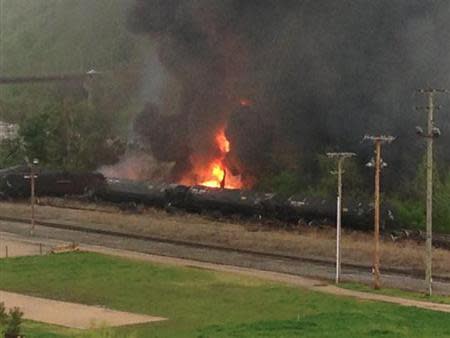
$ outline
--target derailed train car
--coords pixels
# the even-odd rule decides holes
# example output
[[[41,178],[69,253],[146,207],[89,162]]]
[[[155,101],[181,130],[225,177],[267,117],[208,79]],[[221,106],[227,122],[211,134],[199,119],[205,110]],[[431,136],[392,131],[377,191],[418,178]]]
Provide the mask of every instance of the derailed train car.
[[[151,206],[164,208],[171,207],[181,207],[184,201],[186,192],[188,188],[180,185],[161,183],[154,183],[142,181],[137,181],[113,178],[107,178],[104,185],[100,186],[94,194],[97,199],[115,203],[142,204]]]
[[[185,209],[192,212],[215,211],[225,215],[238,214],[245,216],[256,216],[262,214],[264,210],[261,200],[262,194],[257,192],[248,190],[230,189],[213,188],[201,186],[192,186],[187,191],[184,206]]]
[[[324,224],[331,224],[335,223],[337,211],[337,205],[335,200],[318,197],[312,197],[301,195],[294,195],[287,199],[284,205],[284,216],[287,221],[294,221],[303,220],[307,222],[314,221],[320,221]],[[373,228],[374,211],[374,207],[373,203],[367,203],[343,200],[342,209],[342,224],[353,229],[365,230],[369,230]],[[381,228],[389,227],[394,224],[393,212],[388,205],[384,205],[381,209]]]
[[[95,192],[95,196],[100,199],[110,202],[119,203],[139,203],[157,206],[164,206],[166,203],[166,198],[164,186],[162,186],[141,182],[111,178],[106,178],[106,184],[101,187]]]
[[[60,170],[34,169],[35,183],[35,191],[37,196],[55,196],[80,195],[92,193],[100,187],[104,185],[105,181],[104,177],[100,173],[90,172],[69,172]],[[31,189],[30,181],[31,177],[31,171],[29,167],[25,166],[18,166],[16,167],[0,170],[0,195],[4,198],[8,197],[17,198],[30,197]]]
[[[175,184],[157,183],[110,178],[106,178],[98,173],[77,173],[45,169],[36,171],[36,195],[44,196],[88,195],[96,199],[121,204],[140,204],[172,210],[177,209],[199,213],[212,213],[222,215],[237,215],[254,218],[276,219],[289,223],[307,223],[334,224],[336,216],[336,200],[307,196],[299,194],[286,199],[276,194],[247,190],[212,188],[201,186],[186,186]],[[0,170],[0,195],[4,197],[18,198],[28,197],[30,193],[30,167],[23,166]],[[342,217],[343,225],[354,229],[371,230],[373,222],[373,204],[348,201],[344,201]],[[394,224],[393,214],[385,205],[382,209],[382,227],[388,227]]]
[[[216,215],[239,215],[243,217],[276,219],[289,223],[301,223],[334,224],[336,216],[336,203],[334,199],[306,196],[298,194],[286,199],[272,193],[265,193],[248,190],[214,188],[202,186],[187,186],[172,184],[154,184],[147,182],[142,182],[114,179],[107,179],[106,185],[95,195],[99,198],[107,201],[119,203],[136,203],[165,208],[170,207],[196,213],[208,213]],[[354,229],[369,230],[373,228],[373,204],[348,201],[344,201],[342,217],[343,225]],[[392,212],[385,206],[382,210],[382,227],[393,224]]]

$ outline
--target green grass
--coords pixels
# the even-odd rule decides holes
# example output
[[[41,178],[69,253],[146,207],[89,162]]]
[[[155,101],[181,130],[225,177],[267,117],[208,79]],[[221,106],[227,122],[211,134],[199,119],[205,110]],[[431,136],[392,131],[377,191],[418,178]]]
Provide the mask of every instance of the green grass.
[[[388,288],[384,288],[377,290],[375,290],[371,287],[367,285],[358,283],[341,283],[339,286],[345,289],[347,289],[365,292],[385,295],[398,297],[415,300],[432,302],[437,303],[446,304],[450,304],[450,296],[436,295],[429,296],[425,293],[422,293],[410,291]]]
[[[76,337],[83,332],[79,330],[74,330],[52,325],[30,321],[25,319],[21,327],[22,332],[26,337],[39,338],[48,338],[71,337]],[[0,326],[0,333],[3,333],[6,327]]]
[[[313,337],[450,337],[450,315],[446,314],[393,305],[332,296],[251,278],[199,269],[167,266],[86,253],[76,253],[50,256],[6,259],[0,261],[0,289],[89,304],[100,304],[115,309],[168,317],[168,321],[118,329],[114,332],[119,337],[134,333],[135,337],[202,338],[257,337],[278,338]],[[71,337],[71,332],[54,332],[53,337]],[[40,337],[30,330],[27,337]]]

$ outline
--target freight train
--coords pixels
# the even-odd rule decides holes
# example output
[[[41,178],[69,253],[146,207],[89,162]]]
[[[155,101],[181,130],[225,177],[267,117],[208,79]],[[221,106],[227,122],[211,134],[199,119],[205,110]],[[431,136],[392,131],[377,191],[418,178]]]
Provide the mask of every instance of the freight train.
[[[35,190],[37,196],[73,196],[78,195],[93,194],[105,184],[105,179],[103,175],[99,173],[70,172],[58,170],[51,170],[36,168],[32,171],[28,166],[18,166],[0,170],[0,198],[21,198],[30,196],[30,182],[32,173],[35,178]]]
[[[176,184],[155,183],[112,178],[105,178],[102,174],[93,172],[78,173],[44,169],[35,171],[36,183],[35,191],[37,196],[75,196],[82,195],[93,200],[110,202],[125,205],[144,205],[162,208],[169,210],[182,210],[194,213],[208,213],[225,216],[236,215],[242,217],[260,219],[272,219],[290,223],[312,223],[333,224],[336,214],[336,204],[334,200],[297,194],[288,198],[283,198],[277,194],[260,192],[249,190],[213,188],[201,186],[187,186]],[[25,166],[0,170],[0,198],[22,198],[30,195],[30,169]],[[373,211],[373,205],[366,203],[350,202],[344,203],[342,217],[343,225],[354,229],[367,230],[372,229]],[[387,207],[382,210],[382,227],[392,227],[394,223],[393,214]]]

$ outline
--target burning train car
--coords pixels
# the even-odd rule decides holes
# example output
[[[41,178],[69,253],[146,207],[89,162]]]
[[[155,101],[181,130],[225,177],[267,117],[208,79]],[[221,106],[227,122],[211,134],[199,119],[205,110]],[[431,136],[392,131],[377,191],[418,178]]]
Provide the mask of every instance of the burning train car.
[[[187,212],[219,214],[225,216],[236,215],[244,218],[261,219],[275,219],[292,224],[301,223],[333,224],[336,213],[336,204],[334,200],[301,195],[295,195],[286,199],[276,194],[243,189],[227,189],[202,185],[189,186],[178,184],[152,183],[147,181],[135,181],[122,179],[106,178],[101,174],[88,172],[82,173],[74,173],[62,171],[41,169],[36,171],[36,196],[71,196],[84,195],[99,201],[104,201],[124,205],[143,205],[161,208],[183,210]],[[30,196],[30,169],[25,166],[0,170],[0,195],[4,198],[22,198]],[[356,203],[351,201],[343,205],[343,223],[350,228],[364,230],[372,229],[373,209],[372,204]],[[382,213],[385,227],[391,227],[394,221],[391,210],[385,208]]]
[[[183,205],[188,188],[184,186],[175,184],[155,183],[112,178],[107,178],[104,184],[98,187],[94,195],[96,199],[109,202],[123,204],[141,204],[149,206],[162,208],[173,207],[181,207]]]

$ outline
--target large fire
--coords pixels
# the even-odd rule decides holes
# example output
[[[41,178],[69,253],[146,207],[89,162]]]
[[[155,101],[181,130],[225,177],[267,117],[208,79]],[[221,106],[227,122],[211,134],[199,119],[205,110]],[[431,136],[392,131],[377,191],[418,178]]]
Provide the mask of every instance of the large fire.
[[[204,164],[202,163],[194,163],[193,173],[191,173],[190,177],[185,177],[181,183],[189,185],[196,184],[211,187],[218,188],[237,189],[242,187],[242,184],[240,176],[233,176],[225,163],[225,158],[230,149],[230,143],[226,137],[224,129],[223,127],[216,135],[215,140],[216,145],[219,151],[219,155],[209,163]]]

